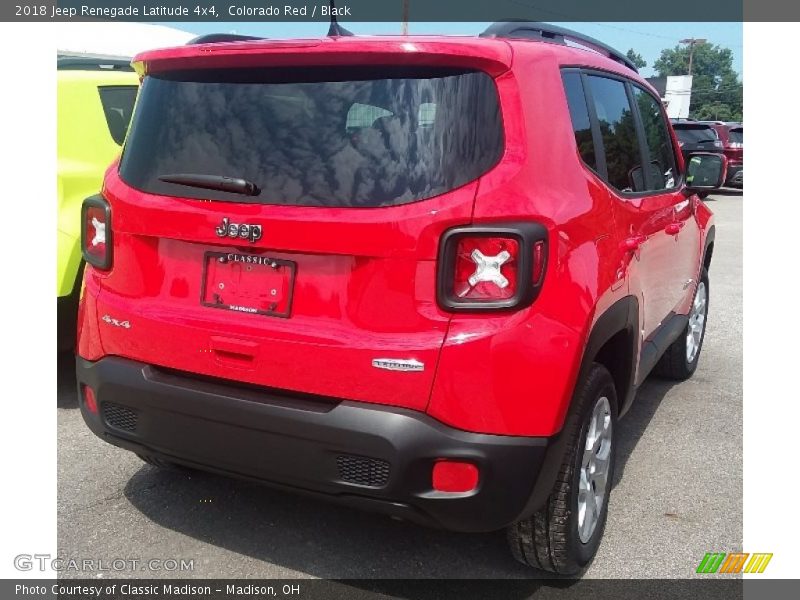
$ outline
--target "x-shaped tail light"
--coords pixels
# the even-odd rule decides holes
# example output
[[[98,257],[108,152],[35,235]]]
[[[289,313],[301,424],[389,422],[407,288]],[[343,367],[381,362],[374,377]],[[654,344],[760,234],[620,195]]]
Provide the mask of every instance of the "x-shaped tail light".
[[[443,236],[438,258],[439,264],[437,271],[437,299],[440,306],[446,310],[457,311],[489,311],[520,308],[530,305],[538,295],[543,282],[546,263],[547,230],[544,225],[534,222],[510,222],[455,227],[447,231]]]
[[[494,256],[486,256],[477,248],[471,253],[471,257],[476,266],[475,272],[468,279],[470,286],[474,286],[482,282],[488,282],[493,283],[502,289],[507,287],[509,283],[508,279],[501,273],[501,266],[513,257],[506,249]]]
[[[99,221],[95,216],[91,220],[92,225],[94,229],[94,234],[91,243],[92,246],[96,246],[99,244],[104,244],[106,240],[105,230],[106,228],[106,224]]]

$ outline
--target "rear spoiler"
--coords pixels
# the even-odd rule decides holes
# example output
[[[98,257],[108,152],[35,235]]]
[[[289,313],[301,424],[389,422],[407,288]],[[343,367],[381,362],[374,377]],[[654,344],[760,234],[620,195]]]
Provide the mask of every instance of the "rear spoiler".
[[[148,51],[135,56],[132,64],[140,76],[160,72],[196,69],[337,66],[438,66],[481,70],[495,77],[507,71],[512,64],[512,51],[508,44],[500,40],[477,40],[473,38],[443,40],[439,38],[405,38],[333,37],[320,39],[292,40],[250,39],[194,44],[180,47]]]

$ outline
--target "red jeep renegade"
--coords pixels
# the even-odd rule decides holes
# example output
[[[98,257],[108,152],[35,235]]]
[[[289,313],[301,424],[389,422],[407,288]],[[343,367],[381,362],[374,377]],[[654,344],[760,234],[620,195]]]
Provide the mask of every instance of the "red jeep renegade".
[[[718,187],[725,175],[725,158],[701,153],[685,164],[658,96],[623,55],[595,40],[542,23],[503,22],[478,37],[346,37],[286,41],[223,36],[139,55],[133,62],[143,82],[122,156],[107,172],[101,194],[84,201],[83,250],[87,265],[80,311],[77,368],[83,418],[96,435],[160,467],[175,464],[247,478],[450,530],[479,532],[506,528],[515,558],[542,569],[575,574],[590,562],[603,534],[614,467],[616,419],[630,407],[637,388],[652,369],[677,380],[691,376],[697,365],[705,330],[713,239],[712,216],[695,192]]]

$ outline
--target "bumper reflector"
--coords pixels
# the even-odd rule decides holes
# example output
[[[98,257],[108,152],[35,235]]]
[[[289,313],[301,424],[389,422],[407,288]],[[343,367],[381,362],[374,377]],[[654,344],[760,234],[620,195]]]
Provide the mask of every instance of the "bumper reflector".
[[[98,409],[95,394],[91,387],[86,385],[82,385],[82,393],[84,405],[88,411],[94,414],[98,414]]]
[[[478,486],[479,474],[478,468],[473,464],[468,462],[440,459],[434,465],[432,475],[432,483],[434,490],[442,492],[460,493],[472,491]]]

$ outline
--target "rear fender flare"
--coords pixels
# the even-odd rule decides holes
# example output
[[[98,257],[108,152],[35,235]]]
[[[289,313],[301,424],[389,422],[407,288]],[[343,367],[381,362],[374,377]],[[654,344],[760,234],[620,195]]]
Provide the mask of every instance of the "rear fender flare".
[[[637,333],[639,326],[639,300],[633,296],[626,296],[616,302],[599,317],[593,326],[585,347],[575,387],[585,379],[600,349],[614,336],[621,332],[627,331],[632,341],[631,355],[632,359],[629,371],[626,389],[623,393],[618,389],[618,414],[623,414],[631,405],[635,392],[635,381],[636,363],[639,354]],[[550,440],[541,469],[527,506],[521,518],[525,518],[536,512],[544,505],[553,489],[566,452],[569,435],[565,434],[577,425],[578,415],[574,400],[575,391],[561,431]]]
[[[706,233],[704,241],[701,265],[701,276],[702,274],[702,269],[706,267],[707,259],[709,262],[708,266],[710,266],[710,260],[713,254],[713,248],[709,247],[714,243],[715,237],[715,227],[713,224]]]

